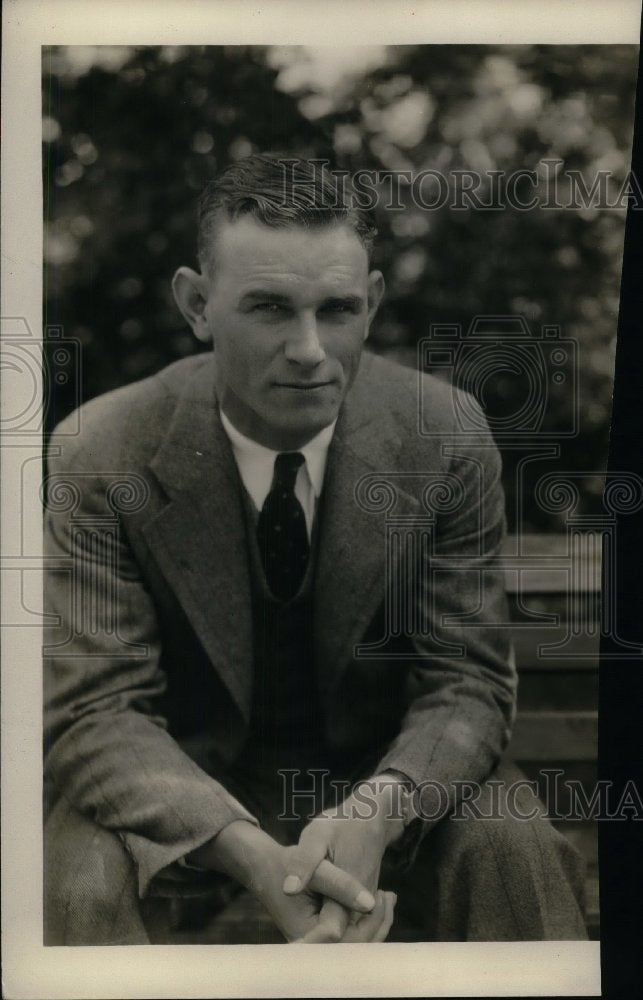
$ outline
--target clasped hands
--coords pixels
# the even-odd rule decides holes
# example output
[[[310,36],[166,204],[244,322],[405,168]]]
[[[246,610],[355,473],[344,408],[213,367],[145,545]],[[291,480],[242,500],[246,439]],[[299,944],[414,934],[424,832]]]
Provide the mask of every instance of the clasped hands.
[[[387,846],[401,832],[402,823],[393,819],[381,796],[378,801],[376,792],[374,815],[365,816],[354,808],[356,804],[351,796],[337,809],[324,812],[305,826],[297,846],[285,849],[288,873],[282,885],[283,891],[293,897],[315,890],[324,896],[315,924],[296,940],[302,943],[354,942],[380,942],[385,940],[392,925],[396,900],[395,893],[380,890],[378,886],[382,857]]]
[[[211,843],[216,845],[216,863],[210,865],[225,871],[246,886],[265,906],[287,941],[295,943],[371,942],[384,941],[392,925],[396,900],[395,894],[378,889],[381,862],[386,847],[402,833],[403,824],[390,807],[393,778],[375,786],[371,806],[365,813],[363,802],[350,795],[338,808],[323,811],[303,829],[298,845],[284,847],[263,831],[244,820],[233,821]]]

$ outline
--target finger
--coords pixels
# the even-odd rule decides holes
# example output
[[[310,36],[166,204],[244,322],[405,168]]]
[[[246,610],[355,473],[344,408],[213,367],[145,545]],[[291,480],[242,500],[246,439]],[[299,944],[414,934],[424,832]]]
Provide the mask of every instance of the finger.
[[[299,943],[336,943],[342,940],[348,924],[348,913],[344,907],[332,900],[326,900],[321,909],[317,925],[302,938]]]
[[[291,895],[298,893],[307,887],[314,873],[321,861],[325,858],[327,847],[326,841],[320,837],[313,836],[305,837],[302,833],[302,838],[298,845],[288,849],[286,853],[286,866],[287,872],[282,885],[282,889],[286,894]]]
[[[385,913],[381,924],[372,940],[377,942],[381,942],[385,941],[391,928],[394,917],[395,906],[397,898],[395,893],[387,892],[383,894],[386,898],[385,903]]]
[[[378,891],[376,906],[372,913],[362,918],[356,926],[348,928],[343,940],[347,943],[381,942],[385,940],[393,923],[396,895],[392,893]]]
[[[357,878],[326,859],[323,859],[318,865],[310,881],[310,888],[339,903],[350,910],[355,910],[364,913],[370,912],[375,904],[375,898]]]
[[[368,942],[373,940],[381,925],[385,917],[386,912],[385,907],[386,902],[384,892],[377,891],[375,905],[371,913],[361,916],[357,924],[348,926],[343,938],[343,942],[347,943]]]

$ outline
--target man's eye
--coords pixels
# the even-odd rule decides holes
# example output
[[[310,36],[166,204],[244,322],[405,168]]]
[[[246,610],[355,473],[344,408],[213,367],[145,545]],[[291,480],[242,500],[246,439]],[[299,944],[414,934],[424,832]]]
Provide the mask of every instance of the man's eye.
[[[327,304],[323,307],[323,311],[332,314],[353,314],[357,311],[353,303],[337,301],[339,302],[332,302]]]
[[[267,313],[279,313],[284,308],[278,303],[269,301],[256,303],[253,307],[253,311]]]

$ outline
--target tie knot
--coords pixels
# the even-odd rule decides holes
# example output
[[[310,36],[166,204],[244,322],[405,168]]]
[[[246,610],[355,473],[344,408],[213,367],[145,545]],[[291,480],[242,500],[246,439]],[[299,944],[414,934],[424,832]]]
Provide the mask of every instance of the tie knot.
[[[274,479],[275,486],[279,486],[289,490],[293,490],[298,470],[305,460],[303,454],[296,452],[285,452],[277,455],[275,460]]]

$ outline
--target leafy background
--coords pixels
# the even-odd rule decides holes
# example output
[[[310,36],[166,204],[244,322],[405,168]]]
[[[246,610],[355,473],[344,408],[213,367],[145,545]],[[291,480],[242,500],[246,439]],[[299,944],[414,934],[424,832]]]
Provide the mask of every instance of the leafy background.
[[[560,159],[563,171],[580,170],[589,189],[598,171],[609,171],[611,199],[615,200],[629,169],[637,54],[635,46],[410,46],[321,49],[306,47],[59,47],[43,50],[43,160],[45,203],[45,323],[59,325],[81,344],[82,372],[56,389],[48,415],[49,427],[82,400],[145,376],[199,348],[173,303],[169,281],[178,265],[195,262],[195,199],[217,168],[254,151],[283,150],[295,156],[331,157],[342,170],[439,170],[452,180],[454,170],[543,172],[542,160]],[[404,211],[375,210],[379,236],[377,261],[387,280],[387,299],[371,336],[370,348],[416,366],[417,346],[434,322],[468,326],[477,315],[519,315],[536,334],[543,324],[560,325],[563,337],[576,339],[581,423],[575,438],[561,438],[558,459],[534,464],[539,476],[550,468],[594,472],[582,484],[581,513],[598,510],[607,448],[625,209],[595,208],[462,210],[446,207],[425,211],[403,194]],[[526,386],[519,374],[501,371],[480,390],[490,414],[518,411]],[[549,395],[543,430],[568,429],[572,414],[571,371],[561,387],[547,379]],[[562,516],[540,510],[526,481],[523,529],[562,530]],[[503,452],[510,527],[516,529],[516,448]],[[526,200],[534,191],[527,185],[518,194]],[[538,197],[547,198],[544,175]]]

